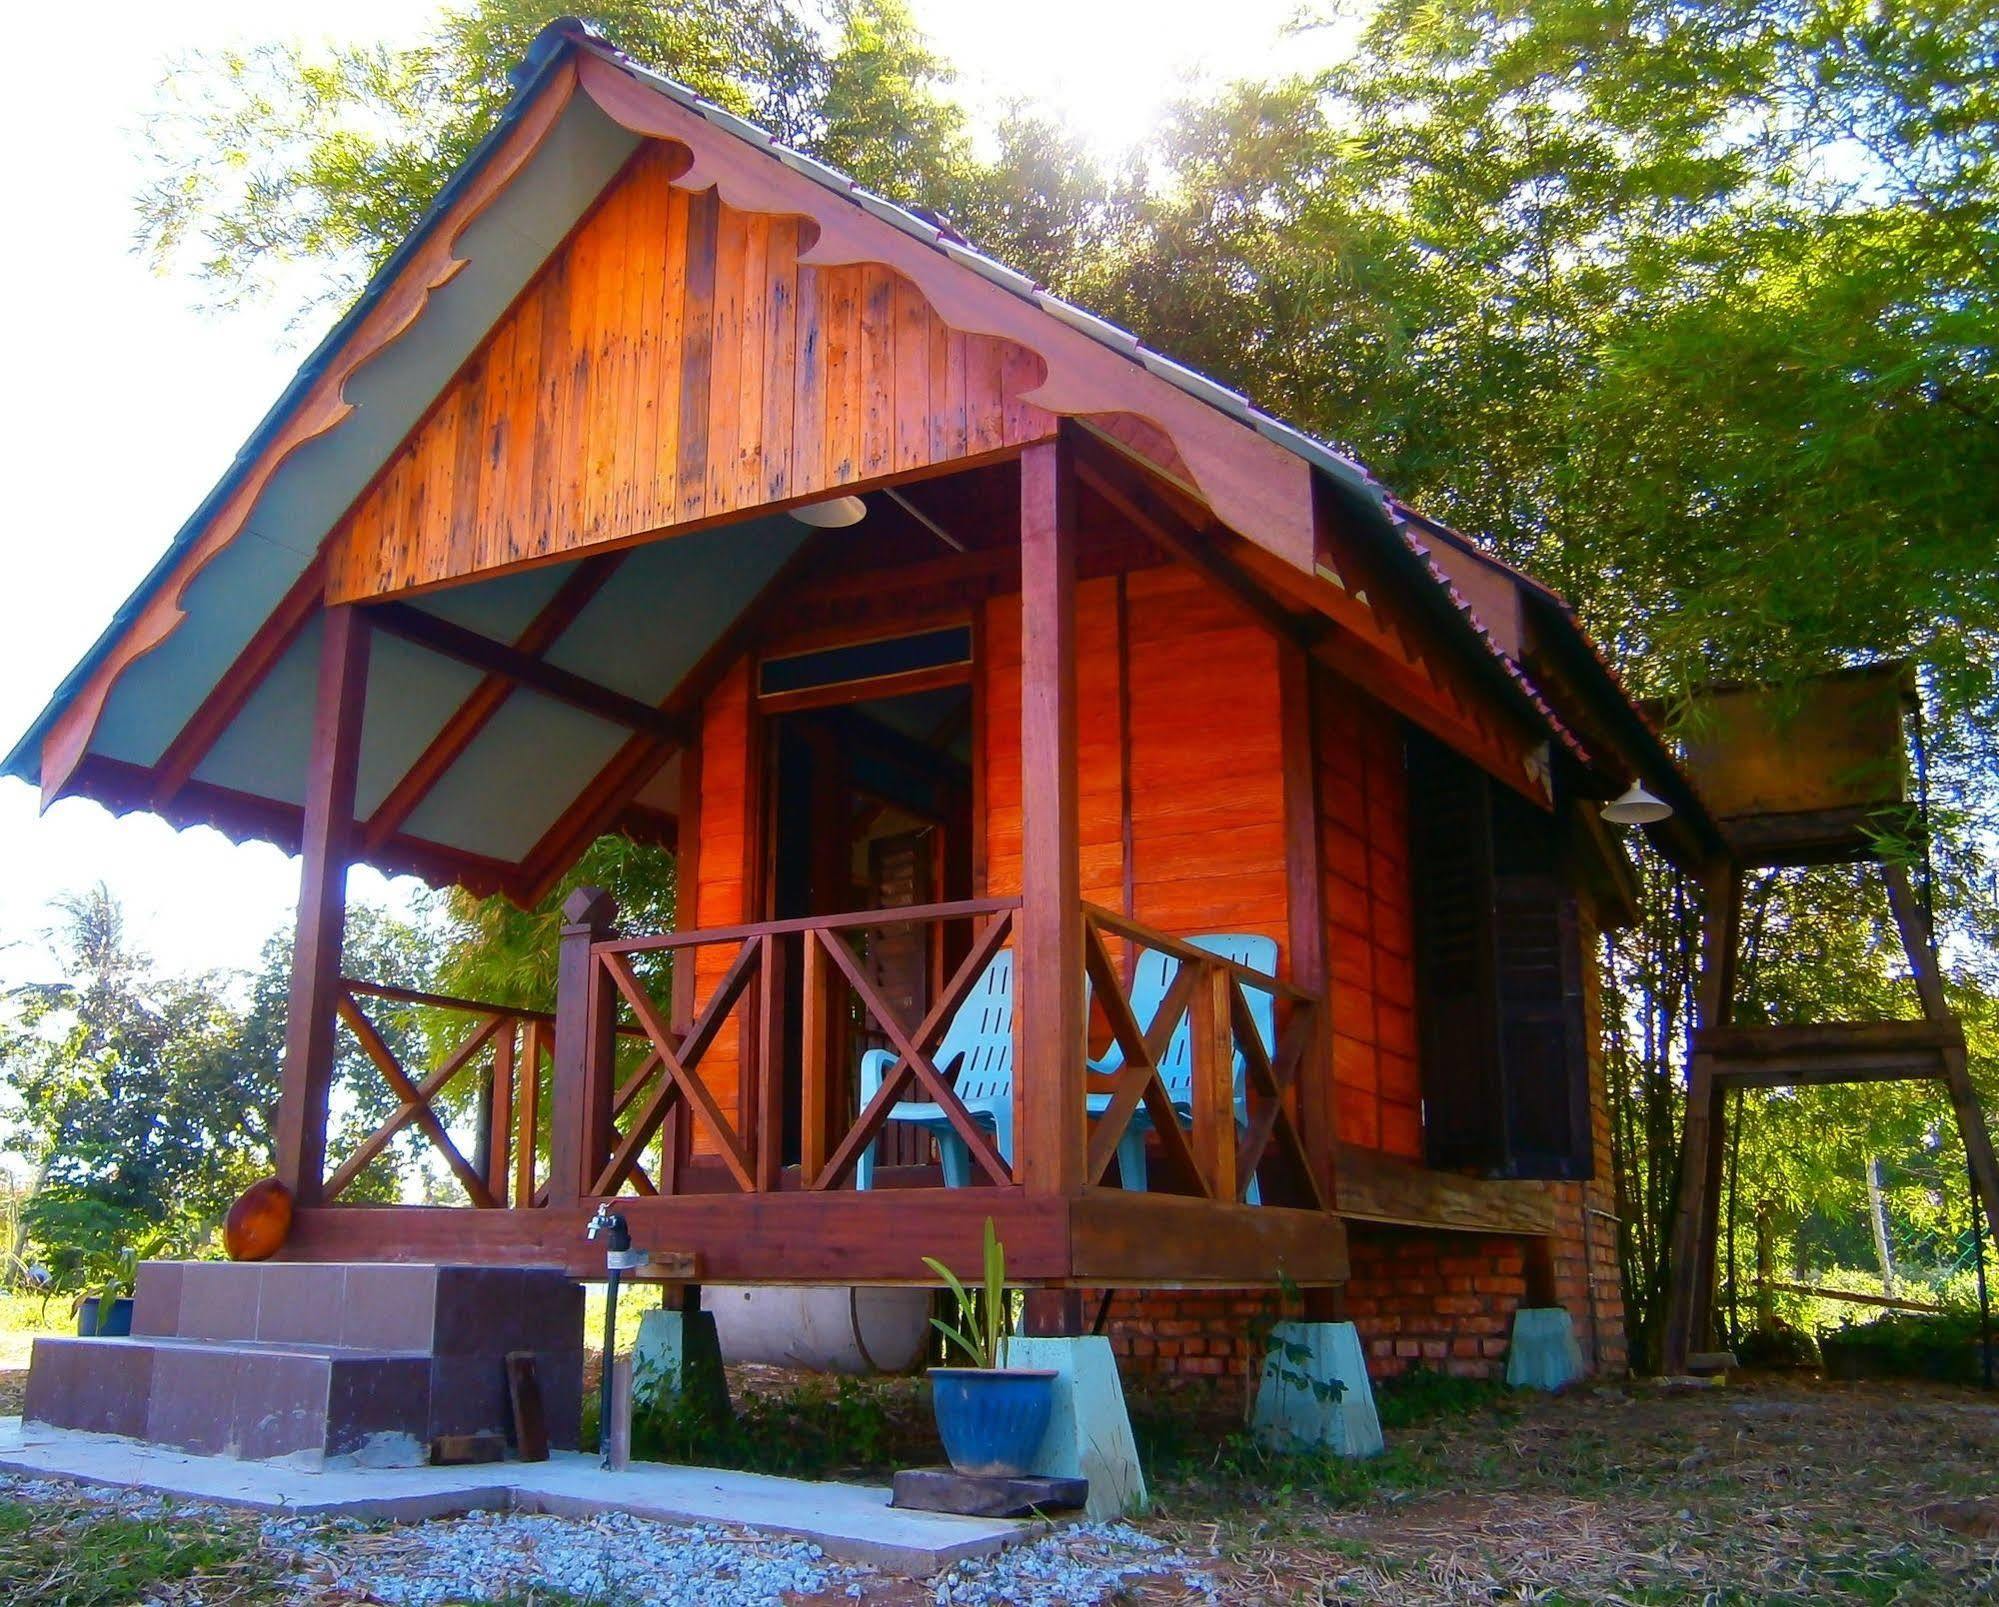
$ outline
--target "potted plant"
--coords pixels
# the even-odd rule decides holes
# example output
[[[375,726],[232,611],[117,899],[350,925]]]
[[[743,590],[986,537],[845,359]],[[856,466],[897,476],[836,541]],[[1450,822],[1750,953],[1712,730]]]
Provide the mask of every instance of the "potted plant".
[[[955,1303],[956,1323],[933,1317],[932,1323],[967,1360],[968,1365],[931,1367],[934,1419],[953,1470],[973,1476],[1016,1477],[1028,1472],[1052,1415],[1055,1371],[1039,1369],[1016,1369],[1006,1366],[1009,1337],[1003,1249],[990,1216],[984,1223],[984,1276],[982,1289],[972,1290],[938,1260],[926,1256],[923,1262],[947,1284]]]
[[[125,1337],[131,1335],[132,1327],[138,1251],[129,1247],[119,1251],[112,1266],[95,1279],[96,1290],[79,1298],[77,1305],[77,1331],[80,1336]]]

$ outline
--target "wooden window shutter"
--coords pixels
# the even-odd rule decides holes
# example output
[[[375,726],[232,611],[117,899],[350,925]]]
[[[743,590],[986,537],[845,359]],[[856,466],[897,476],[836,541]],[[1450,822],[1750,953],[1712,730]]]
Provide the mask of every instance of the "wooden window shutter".
[[[1593,1158],[1578,911],[1556,821],[1441,744],[1413,732],[1408,741],[1410,850],[1412,868],[1419,1032],[1427,1152],[1432,1166],[1502,1177],[1581,1179],[1591,1175]]]

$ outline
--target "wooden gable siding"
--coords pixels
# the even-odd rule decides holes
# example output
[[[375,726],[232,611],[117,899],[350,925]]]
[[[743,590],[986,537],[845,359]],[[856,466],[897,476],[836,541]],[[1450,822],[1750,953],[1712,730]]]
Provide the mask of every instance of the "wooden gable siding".
[[[1019,398],[1043,381],[1042,361],[1014,342],[949,330],[911,281],[880,265],[800,266],[797,219],[733,209],[708,191],[672,189],[668,148],[648,142],[526,289],[358,501],[331,538],[330,600],[368,598],[569,553],[1035,440],[1052,430],[1051,416]]]
[[[1314,690],[1323,872],[1333,1032],[1334,1118],[1340,1140],[1420,1161],[1423,1147],[1414,1007],[1413,910],[1407,851],[1407,800],[1401,729],[1393,713],[1344,679],[1319,671]]]

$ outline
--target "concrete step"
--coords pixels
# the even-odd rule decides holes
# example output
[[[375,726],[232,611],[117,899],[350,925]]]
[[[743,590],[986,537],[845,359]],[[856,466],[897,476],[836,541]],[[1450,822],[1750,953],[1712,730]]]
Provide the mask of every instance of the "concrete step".
[[[560,1271],[407,1264],[151,1262],[140,1267],[131,1339],[39,1339],[31,1363],[25,1415],[49,1426],[125,1435],[201,1454],[382,1465],[419,1463],[432,1440],[446,1434],[511,1433],[506,1356],[520,1350],[535,1354],[551,1445],[572,1449],[580,1436],[583,1348],[581,1287]]]
[[[133,1322],[134,1335],[217,1340],[256,1340],[456,1354],[474,1351],[581,1349],[582,1286],[557,1269],[476,1267],[421,1263],[195,1262],[154,1261],[139,1267]]]
[[[311,1467],[335,1460],[378,1466],[415,1466],[424,1462],[432,1419],[432,1358],[424,1354],[254,1342],[132,1338],[42,1338],[35,1341],[23,1417],[50,1426],[122,1435],[198,1454],[288,1460]]]

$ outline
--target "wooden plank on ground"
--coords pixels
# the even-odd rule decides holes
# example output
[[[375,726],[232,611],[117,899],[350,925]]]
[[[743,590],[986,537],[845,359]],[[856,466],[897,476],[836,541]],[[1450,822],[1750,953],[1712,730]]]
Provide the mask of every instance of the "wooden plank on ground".
[[[550,1449],[545,1410],[535,1354],[529,1350],[508,1352],[505,1362],[517,1458],[524,1462],[547,1461]]]

